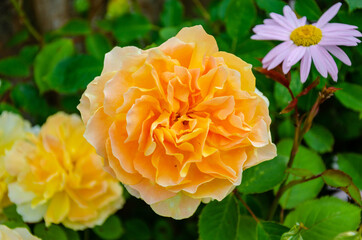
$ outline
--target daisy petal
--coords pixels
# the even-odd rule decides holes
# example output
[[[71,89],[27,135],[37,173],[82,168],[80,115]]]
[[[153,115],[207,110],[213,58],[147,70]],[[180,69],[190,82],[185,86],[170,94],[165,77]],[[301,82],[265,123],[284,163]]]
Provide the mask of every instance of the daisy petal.
[[[319,41],[318,45],[325,46],[334,46],[338,45],[347,46],[357,46],[357,44],[361,41],[356,38],[352,37],[338,37],[324,36],[320,42]]]
[[[310,50],[313,61],[316,68],[321,75],[325,78],[326,78],[328,73],[327,74],[327,69],[325,65],[326,65],[322,55],[319,50],[319,47],[316,45],[312,45],[311,47],[310,45]]]
[[[359,28],[356,26],[346,24],[336,23],[330,23],[326,24],[321,30],[324,32],[333,31],[338,31],[351,30]]]
[[[298,27],[306,25],[307,19],[305,16],[299,19],[298,20]]]
[[[299,26],[299,23],[297,18],[295,14],[292,10],[288,5],[285,5],[283,9],[284,16],[289,20],[293,27],[296,28]]]
[[[336,82],[338,78],[338,68],[335,62],[332,57],[327,51],[324,47],[316,46],[319,48],[319,52],[322,56],[326,64],[327,71],[328,71],[334,81]]]
[[[306,49],[307,48],[303,46],[299,46],[293,50],[290,54],[286,60],[288,66],[292,66],[298,62],[303,56],[305,53]]]
[[[270,15],[274,21],[275,20],[280,26],[282,26],[287,29],[291,31],[294,29],[289,23],[285,17],[281,15],[274,13],[270,13]]]
[[[319,19],[315,25],[316,27],[320,28],[324,26],[326,24],[337,14],[340,7],[341,7],[342,3],[336,3],[325,12]]]
[[[264,66],[263,66],[264,68],[267,67],[268,63],[273,59],[279,54],[284,51],[292,45],[293,45],[293,43],[292,41],[288,41],[280,44],[275,47],[263,58],[262,62]]]
[[[291,51],[292,51],[297,47],[294,45],[292,45],[286,49],[282,52],[277,55],[271,62],[268,67],[267,70],[270,70],[274,68],[280,64],[281,62],[285,60],[288,55],[289,55]]]
[[[349,66],[351,66],[351,62],[349,58],[345,52],[340,48],[336,46],[325,46],[326,49],[337,58],[345,64]]]
[[[301,61],[300,70],[300,75],[301,81],[303,84],[306,80],[309,74],[311,66],[311,55],[310,50],[311,49],[307,48],[303,57]]]

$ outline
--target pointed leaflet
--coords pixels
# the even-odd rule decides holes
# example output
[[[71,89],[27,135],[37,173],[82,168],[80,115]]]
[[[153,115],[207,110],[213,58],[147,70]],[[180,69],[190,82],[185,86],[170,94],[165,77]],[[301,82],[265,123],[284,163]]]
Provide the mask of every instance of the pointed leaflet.
[[[330,240],[339,234],[348,231],[356,230],[360,222],[360,208],[356,206],[333,197],[324,197],[324,198],[308,201],[297,206],[297,208],[288,215],[285,220],[285,224],[290,227],[294,226],[297,222],[305,224],[304,225],[307,229],[302,232],[302,236],[304,240]]]
[[[223,240],[227,239],[229,240],[233,240],[237,239],[239,219],[239,212],[238,205],[234,196],[230,195],[220,202],[215,200],[206,205],[202,211],[199,220],[199,230],[200,238],[204,240]]]

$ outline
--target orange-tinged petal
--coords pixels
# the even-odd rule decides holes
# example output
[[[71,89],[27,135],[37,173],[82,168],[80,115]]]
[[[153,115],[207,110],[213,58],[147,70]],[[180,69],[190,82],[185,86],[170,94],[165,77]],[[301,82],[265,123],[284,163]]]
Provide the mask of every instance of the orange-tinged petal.
[[[132,185],[127,185],[127,189],[130,188],[137,192],[142,199],[148,204],[153,204],[167,199],[172,197],[176,195],[177,194],[169,191],[165,188],[158,185],[154,182],[151,182],[151,181],[147,179],[143,179],[140,183]],[[133,191],[129,193],[133,194]]]
[[[221,67],[211,69],[208,73],[200,77],[197,82],[198,86],[199,87],[201,91],[201,95],[205,101],[211,98],[212,98],[216,89],[222,89],[224,84],[227,79],[227,75],[228,73],[225,67],[221,66]]]
[[[111,72],[98,77],[96,77],[89,85],[88,83],[87,89],[82,96],[80,100],[80,104],[76,107],[80,112],[83,120],[86,125],[89,119],[102,105],[104,100],[104,96],[103,91],[105,84],[116,74],[113,72]]]
[[[102,72],[101,75],[103,75],[109,72],[120,70],[123,66],[124,65],[128,63],[126,62],[131,60],[129,59],[137,60],[139,59],[139,55],[141,55],[143,51],[142,50],[135,47],[126,47],[122,48],[118,47],[114,47],[110,52],[105,55],[104,63],[104,67]],[[134,62],[132,63],[136,65]]]
[[[86,130],[84,134],[84,136],[91,145],[96,149],[98,154],[105,158],[106,155],[105,146],[105,142],[108,137],[107,129],[109,128],[111,124],[111,120],[108,115],[104,114],[103,108],[99,108],[92,117],[88,121]],[[88,131],[92,128],[96,128],[99,129],[99,132]]]
[[[190,65],[190,61],[192,56],[192,52],[194,51],[194,43],[186,43],[175,37],[168,39],[165,43],[164,43],[159,46],[160,50],[162,51],[173,59],[177,59],[181,66],[187,67]]]
[[[175,37],[186,43],[194,43],[194,50],[192,54],[191,60],[188,68],[192,69],[193,68],[198,68],[203,69],[203,61],[205,56],[210,56],[214,54],[214,53],[218,51],[218,47],[216,41],[214,37],[206,33],[201,24],[193,27],[186,27],[180,30],[180,32]]]
[[[231,185],[229,180],[215,178],[215,179],[203,184],[198,187],[196,192],[192,194],[187,194],[190,196],[194,198],[211,198],[220,201],[226,197],[235,187],[232,183]]]
[[[212,55],[212,56],[217,57],[222,57],[224,60],[227,66],[240,72],[241,76],[241,89],[246,91],[253,92],[255,91],[255,78],[252,72],[252,68],[251,64],[248,64],[239,58],[232,54],[225,52],[220,51],[213,54]]]
[[[174,219],[182,219],[187,218],[193,215],[200,203],[200,199],[195,199],[187,196],[181,192],[180,193],[173,197],[163,201],[152,204],[151,203],[151,208],[158,214],[162,216],[173,216]]]

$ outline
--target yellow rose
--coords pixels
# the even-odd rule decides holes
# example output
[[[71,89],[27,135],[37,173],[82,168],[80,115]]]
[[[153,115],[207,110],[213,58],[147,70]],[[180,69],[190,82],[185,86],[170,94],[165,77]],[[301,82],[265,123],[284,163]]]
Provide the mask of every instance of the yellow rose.
[[[4,225],[0,225],[0,239],[3,240],[40,240],[40,238],[34,236],[30,233],[28,229],[24,228],[19,228],[11,229]]]
[[[16,179],[8,186],[10,200],[16,204],[18,212],[26,222],[36,222],[44,218],[47,225],[54,223],[61,223],[70,228],[77,230],[95,226],[103,223],[106,218],[122,207],[124,201],[122,197],[122,188],[116,179],[103,170],[103,159],[97,155],[93,147],[84,140],[84,126],[80,118],[76,115],[67,115],[63,113],[58,113],[48,118],[40,131],[39,136],[33,135],[28,135],[25,140],[20,140],[16,142],[11,150],[4,157],[6,170]]]
[[[220,201],[241,183],[242,170],[276,156],[276,147],[271,141],[269,127],[271,122],[266,101],[255,92],[255,78],[252,73],[251,66],[234,55],[219,51],[215,39],[206,33],[200,25],[182,29],[178,34],[158,47],[143,51],[135,47],[116,47],[110,52],[106,54],[102,74],[90,83],[82,97],[78,108],[86,125],[85,137],[105,159],[106,169],[119,179],[131,194],[142,199],[149,204],[156,213],[178,219],[189,217],[194,213],[201,201],[216,199]]]
[[[6,151],[10,149],[17,140],[24,138],[27,133],[31,131],[31,124],[27,121],[23,119],[18,115],[10,112],[1,112],[0,119],[0,212],[2,208],[10,204],[10,202],[7,196],[7,182],[9,181],[9,177],[5,169],[4,162],[3,158]]]

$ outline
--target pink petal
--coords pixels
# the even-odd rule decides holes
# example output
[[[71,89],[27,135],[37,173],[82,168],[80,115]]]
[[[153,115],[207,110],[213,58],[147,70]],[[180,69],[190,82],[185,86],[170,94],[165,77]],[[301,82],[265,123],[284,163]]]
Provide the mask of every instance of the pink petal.
[[[284,50],[284,51],[280,53],[272,60],[267,69],[270,70],[274,68],[280,64],[280,63],[286,59],[286,58],[295,47],[296,49],[296,45],[291,45],[291,46]]]
[[[272,18],[274,20],[280,25],[291,31],[294,29],[291,24],[290,25],[288,19],[287,19],[283,16],[275,13],[271,13],[270,15]]]
[[[311,55],[310,50],[311,49],[307,48],[303,57],[301,61],[300,70],[300,75],[301,81],[303,84],[306,80],[309,74],[311,66]]]
[[[355,29],[359,28],[356,26],[346,24],[338,23],[329,23],[324,26],[323,26],[322,30],[323,32],[330,31],[338,31],[349,30]]]
[[[283,9],[284,16],[290,21],[290,24],[292,24],[293,28],[297,28],[299,25],[298,19],[297,18],[295,14],[292,10],[288,5],[285,5]]]
[[[349,58],[345,52],[340,48],[336,46],[325,46],[326,49],[337,58],[347,65],[350,66],[351,64],[351,62]]]
[[[265,25],[272,25],[279,26],[279,25],[275,20],[271,19],[264,19],[263,22]]]
[[[275,47],[263,58],[262,62],[264,66],[263,66],[264,68],[268,66],[266,65],[269,65],[269,62],[286,49],[290,47],[293,43],[292,41],[288,41],[280,44]]]
[[[331,76],[334,81],[337,81],[338,77],[338,68],[335,62],[332,57],[327,51],[324,47],[317,46],[319,49],[319,51],[324,59],[324,60],[326,64],[327,69]]]
[[[303,46],[299,46],[293,50],[290,54],[288,58],[286,60],[288,66],[291,66],[295,64],[302,58],[305,53],[306,49],[307,48]]]
[[[322,27],[330,21],[338,12],[342,4],[343,3],[336,3],[325,12],[319,19],[315,25],[316,27],[320,28]]]
[[[327,72],[327,68],[326,68],[324,60],[322,54],[321,54],[317,45],[312,45],[311,47],[310,45],[310,50],[313,61],[316,68],[321,75],[326,78],[328,73]]]
[[[302,26],[306,25],[307,19],[305,16],[299,19],[298,20],[298,27],[301,26]]]
[[[285,34],[284,34],[277,32],[271,33],[273,32],[263,31],[265,32],[260,32],[252,36],[251,39],[258,40],[274,40],[285,41],[289,40],[289,35]]]
[[[338,45],[347,46],[357,46],[357,42],[358,43],[361,41],[356,38],[352,37],[338,37],[324,36],[320,42],[319,41],[318,45],[325,46],[334,46]]]
[[[291,51],[289,55],[285,60],[283,63],[283,71],[286,75],[287,72],[289,72],[290,68],[300,60],[303,56],[306,50],[306,47],[300,46],[297,47]]]
[[[362,35],[359,31],[355,30],[339,30],[341,31],[336,31],[332,32],[332,31],[327,32],[323,32],[323,36],[334,37],[362,37]]]

